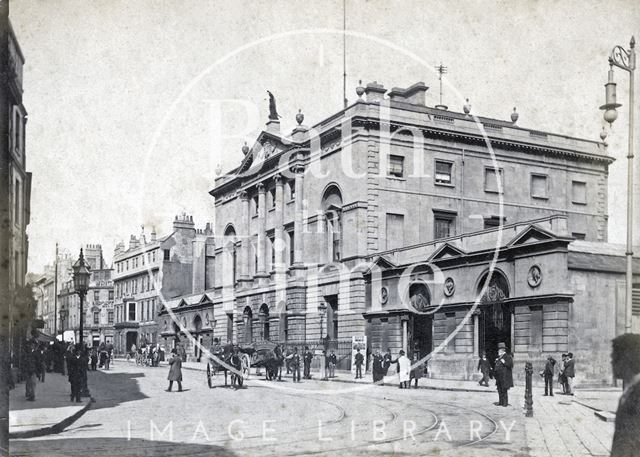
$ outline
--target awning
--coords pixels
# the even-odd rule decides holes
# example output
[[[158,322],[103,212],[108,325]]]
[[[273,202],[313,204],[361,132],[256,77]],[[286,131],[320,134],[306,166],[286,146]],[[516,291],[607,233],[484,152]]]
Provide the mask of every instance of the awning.
[[[36,329],[36,333],[35,337],[38,341],[47,343],[55,341],[55,337],[52,336],[44,333]]]

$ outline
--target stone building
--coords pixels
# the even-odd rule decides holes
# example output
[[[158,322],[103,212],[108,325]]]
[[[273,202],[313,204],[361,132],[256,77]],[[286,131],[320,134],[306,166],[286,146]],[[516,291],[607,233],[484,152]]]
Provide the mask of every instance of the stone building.
[[[0,7],[0,191],[1,198],[0,213],[3,222],[0,231],[0,262],[3,266],[0,276],[0,301],[3,307],[3,317],[0,329],[0,372],[8,374],[12,359],[15,364],[19,363],[25,338],[27,338],[35,317],[36,305],[31,286],[25,284],[29,245],[27,232],[30,216],[31,173],[27,171],[25,140],[25,130],[27,119],[27,113],[23,101],[23,67],[25,59],[9,19],[9,2],[1,2]]]
[[[89,266],[91,274],[88,288],[83,307],[84,314],[83,333],[84,342],[90,347],[96,346],[102,342],[109,343],[113,342],[113,327],[115,319],[114,306],[114,287],[112,278],[113,270],[105,264],[100,244],[88,244],[83,247],[86,262]],[[80,302],[79,297],[74,289],[73,278],[71,272],[67,271],[67,280],[62,282],[60,291],[58,295],[58,305],[60,310],[61,320],[60,332],[73,331],[75,337],[75,341],[79,341],[80,313]],[[63,260],[62,265],[66,265]]]
[[[211,194],[215,199],[215,282],[206,294],[173,300],[160,311],[160,320],[169,315],[179,322],[174,331],[195,329],[194,319],[209,315],[213,335],[225,340],[248,343],[265,339],[296,345],[336,347],[347,365],[351,337],[367,335],[368,351],[388,348],[425,356],[438,349],[430,359],[431,376],[470,378],[479,352],[495,353],[498,342],[505,342],[520,363],[530,359],[538,363],[547,355],[577,348],[589,350],[589,366],[582,371],[589,379],[610,381],[602,370],[610,339],[620,330],[620,252],[607,242],[607,186],[609,158],[605,144],[521,127],[515,110],[509,122],[425,106],[425,84],[387,90],[378,82],[357,89],[358,101],[310,128],[303,126],[304,116],[298,113],[298,125],[289,136],[281,134],[278,121],[272,118],[253,144],[243,146],[241,165],[217,180]],[[593,326],[594,316],[608,321],[607,327]]]
[[[197,290],[204,291],[213,277],[213,265],[205,259],[205,247],[207,239],[212,235],[209,224],[204,230],[196,229],[192,216],[184,214],[175,218],[172,233],[159,239],[153,231],[149,240],[143,234],[138,238],[132,235],[127,250],[122,242],[115,248],[114,259],[115,314],[114,337],[115,352],[122,354],[129,350],[133,344],[155,343],[160,341],[159,330],[156,318],[162,302]]]

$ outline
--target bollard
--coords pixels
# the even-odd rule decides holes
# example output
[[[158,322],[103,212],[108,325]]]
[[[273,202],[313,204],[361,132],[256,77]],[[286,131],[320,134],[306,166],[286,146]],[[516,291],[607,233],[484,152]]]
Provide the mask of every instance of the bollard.
[[[525,402],[524,406],[525,410],[525,417],[533,417],[533,409],[532,386],[532,380],[533,368],[531,362],[526,362],[525,367]]]

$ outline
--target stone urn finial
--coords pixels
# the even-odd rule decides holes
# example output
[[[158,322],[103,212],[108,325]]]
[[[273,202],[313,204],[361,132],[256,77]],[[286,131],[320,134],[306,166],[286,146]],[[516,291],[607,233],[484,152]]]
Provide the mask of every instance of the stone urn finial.
[[[516,123],[519,117],[519,115],[516,109],[514,106],[513,111],[511,114],[511,119],[513,123]]]
[[[245,141],[243,146],[242,147],[242,151],[245,156],[247,155],[249,151],[249,147],[246,141]]]
[[[296,121],[299,124],[297,125],[301,125],[304,120],[304,115],[301,111],[301,109],[299,109],[299,110],[295,117]]]
[[[364,95],[365,89],[362,85],[362,80],[359,80],[359,84],[356,88],[356,94],[358,95],[359,99],[363,99],[362,98],[363,93]]]
[[[602,142],[605,142],[606,138],[607,138],[608,134],[606,130],[605,126],[603,126],[599,136]]]
[[[464,113],[468,115],[470,113],[471,109],[471,103],[470,105],[469,100],[467,97],[466,102],[463,107],[463,109]]]
[[[221,172],[222,174],[222,169],[220,163],[218,163],[216,167],[215,172],[216,176],[220,176]],[[154,233],[151,234],[154,235]],[[155,228],[154,231],[155,233]]]

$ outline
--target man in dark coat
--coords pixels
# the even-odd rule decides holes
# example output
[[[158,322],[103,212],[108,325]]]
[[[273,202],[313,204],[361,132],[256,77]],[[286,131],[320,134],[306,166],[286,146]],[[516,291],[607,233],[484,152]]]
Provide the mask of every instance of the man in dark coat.
[[[337,357],[334,351],[335,350],[331,350],[329,355],[328,358],[328,363],[329,377],[334,379],[335,375],[335,370],[337,363]]]
[[[546,360],[545,367],[543,373],[545,384],[545,391],[544,396],[554,396],[553,391],[553,382],[555,366],[556,362],[554,358],[549,355]]]
[[[174,347],[171,352],[171,357],[169,360],[170,370],[168,376],[169,386],[166,390],[167,392],[171,392],[174,380],[178,385],[178,392],[182,392],[182,371],[181,373],[182,358],[178,354]]]
[[[378,349],[375,349],[373,357],[372,368],[373,382],[383,384],[379,382],[384,378],[383,358]]]
[[[23,362],[24,362],[23,370],[25,378],[25,396],[28,401],[35,401],[35,392],[36,380],[39,373],[38,365],[37,348],[35,343],[27,343],[25,350]]]
[[[566,380],[566,395],[574,395],[573,390],[573,380],[575,376],[575,362],[573,358],[573,353],[568,353],[564,368],[564,373]]]
[[[490,376],[491,368],[490,362],[488,361],[486,356],[486,352],[483,352],[481,357],[479,360],[477,370],[481,372],[483,377],[479,382],[479,385],[483,385],[487,388],[489,385],[489,380]]]
[[[71,390],[70,397],[70,401],[81,402],[81,394],[82,380],[81,363],[79,351],[75,347],[71,346],[67,352],[66,358],[68,378]]]
[[[616,337],[612,342],[612,364],[614,377],[624,381],[624,391],[619,401],[615,422],[615,430],[611,450],[611,457],[636,457],[640,448],[640,335],[627,333]]]
[[[298,352],[298,348],[294,346],[294,349],[293,354],[289,357],[291,357],[291,360],[290,364],[293,374],[293,382],[300,382],[300,356]]]
[[[355,379],[362,379],[362,366],[364,362],[364,357],[362,353],[361,355],[360,349],[357,349],[357,352],[355,356]]]
[[[388,372],[393,360],[393,358],[391,354],[391,350],[389,347],[388,349],[384,356],[383,357],[383,376],[387,376]]]
[[[505,343],[499,343],[498,348],[498,357],[495,362],[494,369],[496,384],[499,396],[499,401],[496,405],[507,407],[508,405],[508,391],[513,385],[512,368],[513,370],[513,359],[510,354],[507,353]]]
[[[310,368],[313,357],[313,353],[310,351],[308,346],[305,346],[305,352],[303,358],[304,356],[303,362],[304,360],[304,373],[303,375],[305,379],[311,379]]]

